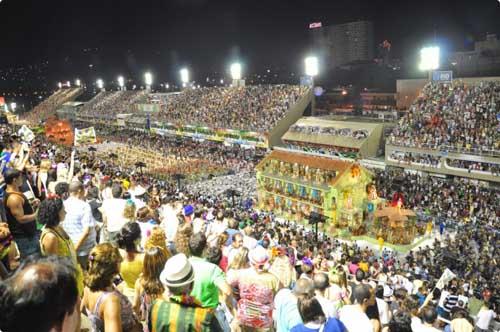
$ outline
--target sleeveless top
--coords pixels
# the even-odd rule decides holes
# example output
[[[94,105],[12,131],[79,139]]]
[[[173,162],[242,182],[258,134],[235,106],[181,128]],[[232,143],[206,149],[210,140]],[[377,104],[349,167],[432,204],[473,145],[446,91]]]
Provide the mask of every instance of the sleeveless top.
[[[10,210],[7,206],[8,198],[12,195],[16,195],[20,196],[23,200],[23,211],[25,215],[33,214],[34,212],[32,207],[25,195],[19,192],[5,192],[4,203],[7,221],[10,231],[14,238],[30,238],[36,235],[36,222],[32,221],[27,223],[19,223],[13,215]]]
[[[83,272],[80,266],[77,261],[76,251],[72,242],[68,235],[58,226],[54,228],[43,226],[40,241],[40,247],[42,255],[47,256],[42,244],[45,236],[50,233],[56,236],[58,242],[57,245],[57,256],[70,258],[73,264],[76,269],[76,273],[75,277],[77,282],[78,291],[81,297],[83,294],[84,287],[83,278]]]
[[[104,320],[99,316],[100,306],[104,302],[106,298],[113,294],[119,297],[121,309],[121,322],[123,331],[135,331],[134,327],[135,328],[140,325],[140,324],[133,311],[132,306],[128,299],[124,295],[117,291],[110,292],[102,292],[102,293],[97,300],[92,312],[89,312],[88,317],[91,323],[92,327],[92,332],[105,332],[104,327]]]
[[[135,283],[139,277],[143,270],[143,259],[142,255],[136,254],[133,261],[127,261],[125,258],[121,263],[120,270],[120,274],[123,279],[125,283],[125,286],[123,291],[124,295],[129,297],[135,295]]]

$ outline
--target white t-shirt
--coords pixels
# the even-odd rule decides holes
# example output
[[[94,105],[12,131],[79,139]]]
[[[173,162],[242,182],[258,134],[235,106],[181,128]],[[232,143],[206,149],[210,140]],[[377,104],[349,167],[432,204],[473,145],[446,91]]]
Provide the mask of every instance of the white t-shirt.
[[[496,317],[496,315],[493,310],[489,309],[491,310],[480,310],[478,314],[477,315],[476,322],[476,326],[480,328],[480,329],[487,330],[489,327],[491,320]]]
[[[115,232],[119,231],[122,227],[128,220],[123,216],[126,201],[122,199],[111,198],[113,199],[105,199],[102,204],[101,210],[103,214],[107,221],[107,228],[108,232]]]
[[[361,311],[357,305],[347,305],[342,308],[339,313],[339,319],[345,326],[349,332],[373,332],[373,326],[368,317],[365,313]]]
[[[381,324],[384,325],[388,324],[390,320],[390,311],[388,303],[382,299],[376,298],[376,301],[379,313],[380,321]]]

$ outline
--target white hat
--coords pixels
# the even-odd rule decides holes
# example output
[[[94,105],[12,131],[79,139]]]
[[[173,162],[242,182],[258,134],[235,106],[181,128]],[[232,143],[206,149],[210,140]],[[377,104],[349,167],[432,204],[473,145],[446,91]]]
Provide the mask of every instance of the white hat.
[[[267,264],[269,260],[269,256],[267,250],[260,246],[255,247],[257,248],[252,249],[249,253],[249,259],[251,264],[255,266],[262,267],[263,267]]]
[[[168,259],[163,270],[160,275],[160,281],[165,285],[171,287],[180,287],[188,285],[194,281],[194,272],[191,264],[183,252]]]

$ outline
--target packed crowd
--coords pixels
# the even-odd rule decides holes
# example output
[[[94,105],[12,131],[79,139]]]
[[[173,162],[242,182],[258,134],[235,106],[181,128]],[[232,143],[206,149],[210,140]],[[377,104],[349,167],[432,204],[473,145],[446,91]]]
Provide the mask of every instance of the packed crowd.
[[[305,87],[289,85],[257,85],[259,86],[233,87],[221,87],[203,88],[186,90],[179,94],[169,96],[167,104],[162,107],[158,116],[159,120],[180,125],[193,125],[206,126],[212,128],[226,128],[262,132],[266,132],[273,128],[285,115],[289,109],[305,92]]]
[[[463,160],[452,159],[447,159],[446,161],[449,166],[452,167],[467,169],[469,172],[474,171],[481,171],[490,172],[496,175],[500,175],[500,165],[495,163],[491,163],[479,162]]]
[[[61,107],[65,103],[74,100],[82,92],[82,88],[70,88],[66,89],[60,89],[58,90],[48,98],[35,107],[32,112],[28,113],[27,120],[38,123],[41,120],[45,120],[50,117],[56,115],[57,109]]]
[[[390,158],[399,162],[399,163],[416,164],[420,164],[425,166],[434,167],[438,167],[441,158],[430,154],[412,153],[408,152],[404,153],[400,152],[394,152],[390,154]]]
[[[390,199],[395,191],[402,193],[405,206],[421,211],[437,220],[445,220],[451,225],[463,225],[467,224],[488,227],[495,229],[500,228],[500,208],[498,204],[500,196],[499,188],[490,188],[487,184],[464,178],[445,179],[437,177],[415,174],[396,169],[389,168],[383,171],[376,170],[376,183],[380,196]]]
[[[500,132],[498,132],[500,107],[500,82],[496,81],[488,82],[481,82],[477,84],[466,84],[460,81],[454,81],[453,84],[438,84],[432,83],[425,86],[420,96],[411,106],[407,114],[402,118],[392,134],[391,143],[400,145],[432,148],[436,149],[440,147],[463,150],[500,150]]]
[[[317,240],[311,231],[270,214],[256,211],[249,200],[241,199],[234,204],[223,188],[233,179],[223,178],[181,190],[173,184],[117,169],[113,163],[47,143],[38,136],[29,147],[14,136],[6,136],[2,154],[6,167],[3,173],[3,219],[7,222],[0,225],[1,278],[7,278],[0,285],[0,330],[4,332],[44,331],[76,331],[84,327],[94,331],[344,331],[354,332],[391,331],[487,331],[498,312],[499,276],[499,221],[498,192],[466,180],[448,181],[390,170],[376,175],[380,197],[390,198],[394,192],[402,192],[405,206],[421,209],[439,221],[442,216],[460,226],[454,231],[443,231],[431,246],[424,246],[403,256],[391,251],[358,246],[320,234]],[[438,282],[446,268],[452,269],[444,285]]]
[[[107,118],[115,120],[117,114],[127,114],[137,112],[134,108],[135,104],[142,100],[146,100],[146,92],[142,90],[134,91],[105,91],[101,92],[86,104],[84,105],[80,111],[81,115],[89,116],[99,118]]]

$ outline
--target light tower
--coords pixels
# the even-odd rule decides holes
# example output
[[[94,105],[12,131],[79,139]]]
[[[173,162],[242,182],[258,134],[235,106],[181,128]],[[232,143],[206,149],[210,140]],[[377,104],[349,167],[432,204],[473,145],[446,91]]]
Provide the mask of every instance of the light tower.
[[[118,79],[117,79],[120,91],[124,91],[126,90],[124,77],[123,76],[119,76]]]
[[[101,91],[105,91],[104,86],[104,81],[102,79],[98,79],[96,82],[96,84],[99,90],[100,89]]]
[[[188,86],[189,80],[189,72],[187,68],[182,68],[180,71],[180,75],[181,79],[182,87],[185,88]]]
[[[153,80],[152,74],[150,72],[146,72],[144,76],[146,87],[146,89],[149,93],[151,90],[151,88]]]
[[[428,71],[429,81],[433,80],[432,79],[432,71],[439,69],[440,52],[440,48],[436,46],[432,46],[428,47],[423,47],[420,52],[420,57],[419,70],[424,71]]]
[[[232,82],[232,86],[235,87],[241,86],[245,86],[245,81],[241,79],[242,75],[242,67],[240,63],[232,63],[230,67],[230,73],[233,81]]]

